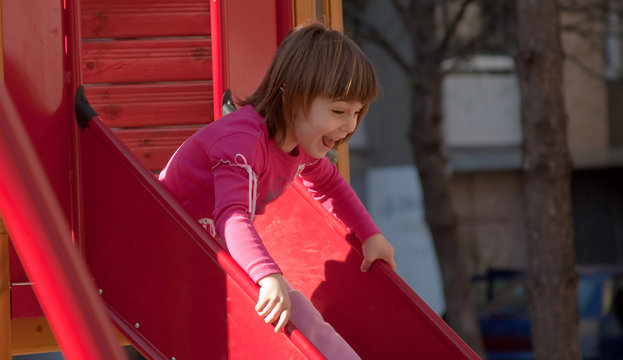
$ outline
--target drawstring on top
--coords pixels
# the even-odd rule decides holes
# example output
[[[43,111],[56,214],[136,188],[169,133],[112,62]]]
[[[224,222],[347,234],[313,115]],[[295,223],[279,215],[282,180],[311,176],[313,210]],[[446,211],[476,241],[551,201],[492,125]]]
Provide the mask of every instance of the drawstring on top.
[[[232,164],[230,161],[221,159],[217,164],[213,166],[212,170],[213,170],[222,164],[226,164],[230,166],[237,166],[244,169],[248,173],[249,181],[249,200],[248,198],[249,203],[248,210],[251,222],[253,221],[255,216],[257,197],[258,197],[257,190],[257,176],[254,172],[252,168],[248,163],[244,155],[237,153],[235,156],[235,164]]]
[[[246,158],[241,154],[237,153],[235,157],[236,165],[246,170],[249,176],[249,212],[251,221],[253,221],[255,214],[256,209],[257,193],[257,176],[253,171],[251,166],[247,162]],[[239,163],[239,157],[242,160]]]

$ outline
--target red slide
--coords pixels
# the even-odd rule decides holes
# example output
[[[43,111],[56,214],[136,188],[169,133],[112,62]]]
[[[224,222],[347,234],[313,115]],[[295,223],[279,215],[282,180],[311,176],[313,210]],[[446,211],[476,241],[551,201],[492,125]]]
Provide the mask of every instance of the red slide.
[[[81,132],[86,223],[86,258],[97,285],[115,322],[141,351],[155,358],[197,359],[201,358],[260,359],[323,358],[291,323],[286,335],[276,335],[253,311],[258,289],[222,248],[202,230],[168,194],[157,181],[109,131],[95,116]],[[313,200],[301,184],[296,183],[256,221],[270,250],[292,285],[304,292],[324,315],[364,359],[478,359],[472,351],[385,263],[377,262],[368,273],[362,273],[359,268],[362,258],[358,241],[349,234],[342,224]]]

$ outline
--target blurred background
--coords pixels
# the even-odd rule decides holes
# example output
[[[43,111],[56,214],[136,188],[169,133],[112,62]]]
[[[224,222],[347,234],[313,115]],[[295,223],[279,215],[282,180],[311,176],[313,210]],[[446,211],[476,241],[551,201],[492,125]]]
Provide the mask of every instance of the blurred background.
[[[449,180],[448,186],[456,219],[458,243],[473,281],[473,296],[478,306],[480,323],[490,358],[531,358],[529,334],[528,298],[523,279],[529,263],[527,240],[526,209],[522,176],[522,152],[521,95],[516,64],[517,48],[517,9],[515,1],[438,1],[434,13],[436,47],[428,47],[425,40],[414,37],[415,32],[407,17],[417,1],[343,0],[345,32],[355,38],[375,65],[383,91],[349,144],[352,185],[395,247],[399,273],[434,310],[443,315],[446,308],[438,258],[425,215],[421,184],[410,134],[414,122],[424,115],[413,109],[413,83],[426,77],[417,73],[417,47],[423,47],[435,56],[441,70],[439,81],[441,148]],[[564,54],[563,71],[563,95],[568,122],[567,139],[572,162],[571,193],[574,243],[580,280],[580,328],[584,358],[622,358],[620,328],[615,319],[613,301],[619,286],[619,265],[623,264],[623,147],[621,48],[621,1],[582,1],[560,0],[561,36]],[[596,314],[589,315],[586,306],[591,301],[600,304]],[[596,286],[595,277],[601,277],[601,285]],[[612,346],[619,350],[603,350]]]

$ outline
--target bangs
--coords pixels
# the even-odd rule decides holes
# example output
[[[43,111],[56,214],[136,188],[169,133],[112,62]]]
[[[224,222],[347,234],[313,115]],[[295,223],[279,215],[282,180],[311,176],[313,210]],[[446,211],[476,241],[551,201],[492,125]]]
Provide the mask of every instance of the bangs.
[[[346,56],[336,59],[334,66],[333,76],[327,76],[323,85],[322,90],[318,95],[322,95],[328,98],[342,100],[350,102],[356,101],[366,105],[370,103],[377,97],[377,82],[374,70],[368,59],[355,53],[354,56]]]
[[[291,105],[296,106],[302,105],[304,109],[309,109],[312,100],[317,97],[321,97],[361,103],[365,106],[371,103],[377,96],[377,81],[374,69],[370,61],[354,42],[340,33],[334,30],[319,32],[311,35],[316,40],[307,42],[307,46],[298,48],[298,61],[290,64],[291,75],[295,72],[297,76],[288,76],[290,80],[286,81],[286,89],[291,88],[295,95]]]

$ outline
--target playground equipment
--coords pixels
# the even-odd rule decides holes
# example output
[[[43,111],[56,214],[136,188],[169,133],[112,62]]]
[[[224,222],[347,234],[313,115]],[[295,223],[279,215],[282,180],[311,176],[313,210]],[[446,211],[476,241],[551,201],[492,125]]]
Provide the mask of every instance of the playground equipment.
[[[220,99],[224,88],[231,88],[234,94],[248,94],[259,81],[279,42],[292,26],[305,18],[315,18],[316,1],[302,1],[82,0],[33,0],[25,2],[2,1],[2,50],[4,83],[0,86],[0,159],[3,171],[0,181],[0,209],[11,238],[10,271],[3,260],[2,275],[10,275],[10,322],[8,318],[8,280],[1,284],[0,301],[3,352],[0,356],[43,350],[28,344],[29,333],[13,333],[22,319],[47,319],[67,359],[123,359],[113,327],[148,359],[321,359],[321,355],[292,322],[285,333],[275,334],[253,310],[258,288],[223,249],[163,189],[153,175],[185,138],[220,114],[212,99]],[[378,263],[367,273],[360,273],[361,249],[343,225],[314,201],[301,184],[296,183],[256,221],[270,251],[292,285],[303,292],[364,359],[474,359],[478,358],[462,341],[386,264]],[[337,23],[340,14],[339,1],[323,1],[323,13]],[[347,164],[342,151],[341,168]],[[16,351],[15,342],[26,344]]]

